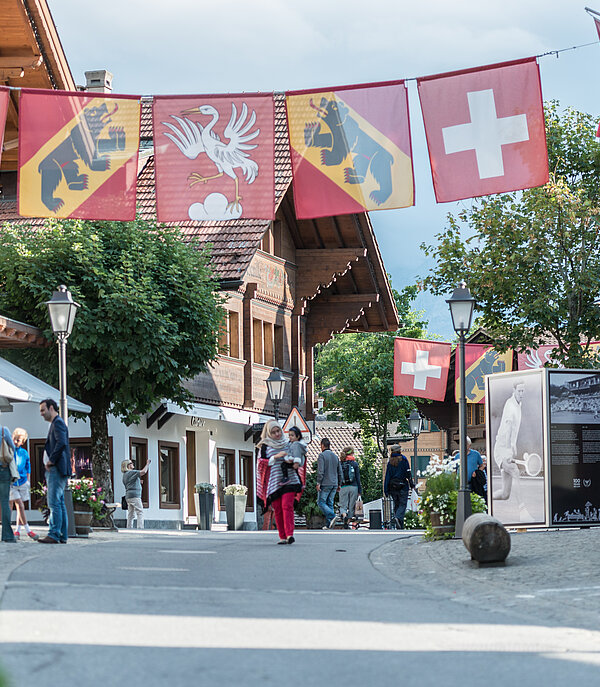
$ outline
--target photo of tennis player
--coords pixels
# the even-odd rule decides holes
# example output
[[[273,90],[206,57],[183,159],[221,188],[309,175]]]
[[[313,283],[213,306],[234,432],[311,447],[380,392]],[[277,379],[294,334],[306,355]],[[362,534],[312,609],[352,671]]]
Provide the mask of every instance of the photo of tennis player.
[[[545,471],[543,456],[543,408],[542,375],[534,373],[510,373],[488,376],[487,417],[487,427],[490,457],[488,471],[491,514],[506,525],[533,524],[543,524],[546,520],[546,505],[544,481]]]

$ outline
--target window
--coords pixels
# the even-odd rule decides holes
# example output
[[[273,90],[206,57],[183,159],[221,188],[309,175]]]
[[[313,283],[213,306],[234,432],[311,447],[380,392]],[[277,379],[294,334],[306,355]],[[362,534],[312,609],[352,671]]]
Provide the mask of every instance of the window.
[[[262,321],[255,319],[253,321],[253,359],[254,363],[261,364],[263,363],[263,343],[262,338],[263,334]]]
[[[225,486],[236,483],[235,474],[235,454],[232,450],[217,449],[218,463],[218,502],[219,510],[221,511],[225,510],[224,491]]]
[[[275,358],[274,363],[275,367],[280,369],[284,369],[284,326],[274,326],[274,340]]]
[[[144,468],[147,462],[148,454],[148,443],[147,439],[130,437],[129,442],[129,459],[133,462],[135,470],[140,470]],[[149,508],[149,472],[141,478],[142,492],[142,503],[145,508]]]
[[[159,478],[160,508],[173,509],[180,507],[179,470],[179,445],[172,442],[158,441],[159,467]]]
[[[253,511],[254,507],[254,463],[253,454],[249,452],[244,452],[240,451],[239,456],[240,476],[239,483],[248,487],[246,511]]]
[[[70,438],[69,442],[71,451],[71,469],[74,477],[92,477],[91,438]],[[35,487],[45,480],[45,470],[43,466],[43,454],[46,439],[31,439],[29,442],[29,448],[31,467],[31,486]],[[113,452],[113,444],[112,437],[109,437],[110,474],[111,486],[114,495]]]
[[[239,329],[239,313],[234,311],[229,311],[228,323],[229,325],[229,355],[234,358],[240,358]]]
[[[274,367],[274,352],[273,329],[273,324],[265,322],[263,324],[263,364],[270,367]]]
[[[467,425],[470,426],[481,425],[485,424],[485,403],[477,404],[467,403]]]

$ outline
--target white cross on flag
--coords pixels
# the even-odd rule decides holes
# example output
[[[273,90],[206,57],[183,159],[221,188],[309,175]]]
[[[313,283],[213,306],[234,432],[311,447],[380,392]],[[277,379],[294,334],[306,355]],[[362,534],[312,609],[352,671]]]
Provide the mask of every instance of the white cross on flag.
[[[539,70],[535,57],[518,61],[418,79],[418,89],[424,120],[436,198],[438,202],[446,202],[495,193],[502,193],[544,185],[548,180],[548,164],[543,107]]]
[[[444,400],[446,391],[451,349],[450,343],[404,338],[396,338],[394,349],[394,395],[426,398],[440,401]]]

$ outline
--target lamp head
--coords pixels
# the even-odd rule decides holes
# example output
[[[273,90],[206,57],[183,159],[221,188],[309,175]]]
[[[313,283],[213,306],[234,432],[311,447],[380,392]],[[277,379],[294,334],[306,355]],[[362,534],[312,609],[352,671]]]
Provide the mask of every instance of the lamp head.
[[[457,288],[455,288],[450,299],[447,300],[450,310],[454,329],[457,334],[462,335],[469,331],[475,306],[475,300],[472,296],[464,281],[461,281]]]
[[[50,300],[46,302],[48,309],[53,331],[56,336],[68,337],[71,333],[77,309],[81,306],[73,300],[70,292],[65,285],[61,285],[54,291]]]

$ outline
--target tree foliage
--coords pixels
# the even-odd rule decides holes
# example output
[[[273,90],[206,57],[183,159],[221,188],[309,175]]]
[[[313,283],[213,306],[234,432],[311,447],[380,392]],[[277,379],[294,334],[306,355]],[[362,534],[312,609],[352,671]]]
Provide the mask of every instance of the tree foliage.
[[[70,394],[91,405],[92,455],[94,474],[102,487],[109,490],[107,416],[109,412],[129,423],[136,421],[164,397],[183,405],[192,398],[182,382],[206,370],[208,363],[216,357],[218,331],[222,316],[219,300],[214,294],[216,285],[209,264],[209,254],[196,246],[182,242],[178,230],[139,220],[127,222],[48,221],[43,228],[5,224],[0,233],[0,310],[3,314],[40,327],[50,342],[53,338],[45,304],[58,284],[65,284],[81,305],[68,344],[68,389]],[[25,349],[14,353],[18,363],[56,387],[58,379],[56,350],[54,346],[45,349]]]
[[[416,295],[416,287],[412,286],[394,294],[401,323],[398,332],[339,334],[316,351],[315,378],[317,391],[324,397],[325,409],[340,410],[345,421],[359,423],[363,432],[374,438],[382,457],[386,458],[386,442],[390,423],[398,423],[403,430],[407,428],[406,417],[414,405],[409,398],[393,396],[393,371],[394,337],[399,336],[418,338],[423,336],[426,324],[419,319],[419,314],[412,311],[411,304]]]
[[[569,367],[587,367],[595,362],[589,343],[600,338],[600,316],[594,301],[599,294],[600,274],[600,147],[595,140],[596,121],[592,116],[571,109],[561,112],[556,101],[546,105],[546,121],[551,181],[546,186],[513,193],[481,198],[455,216],[449,215],[447,228],[437,236],[437,245],[421,247],[437,262],[423,283],[435,294],[445,294],[463,277],[477,301],[482,324],[496,340],[498,349],[535,347],[555,338],[558,344],[557,361]],[[466,226],[470,237],[462,239]]]

